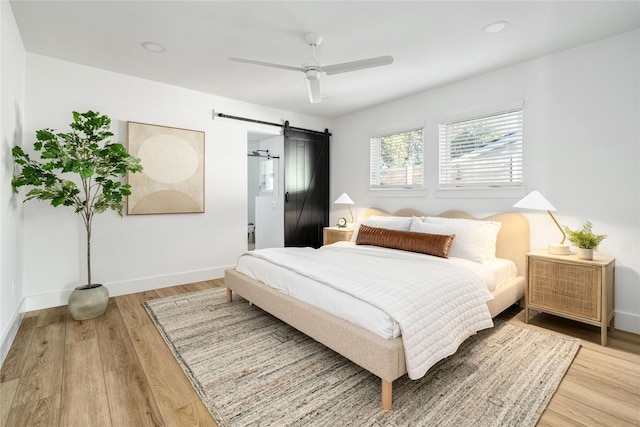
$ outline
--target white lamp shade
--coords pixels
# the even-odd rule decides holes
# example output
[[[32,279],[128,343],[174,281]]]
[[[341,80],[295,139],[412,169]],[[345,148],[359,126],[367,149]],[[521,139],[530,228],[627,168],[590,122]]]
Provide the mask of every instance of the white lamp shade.
[[[562,235],[562,241],[558,244],[549,244],[549,253],[560,255],[567,255],[570,253],[569,249],[569,245],[564,243],[566,235],[562,228],[551,212],[552,211],[556,211],[556,208],[537,191],[532,191],[522,199],[512,206],[512,207],[536,210],[546,210],[558,228]]]
[[[515,208],[520,208],[537,210],[556,211],[556,208],[537,191],[532,191],[522,199],[512,206]]]
[[[342,193],[342,194],[339,198],[334,201],[334,204],[339,204],[354,205],[355,203],[346,193]]]

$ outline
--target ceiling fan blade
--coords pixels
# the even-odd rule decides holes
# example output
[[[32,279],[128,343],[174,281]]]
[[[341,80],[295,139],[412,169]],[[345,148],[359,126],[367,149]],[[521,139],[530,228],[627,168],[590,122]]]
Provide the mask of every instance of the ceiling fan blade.
[[[393,57],[388,55],[387,56],[383,56],[337,64],[326,66],[322,66],[320,70],[324,72],[328,75],[336,74],[358,70],[386,65],[393,63]]]
[[[246,63],[256,65],[265,66],[273,68],[276,68],[288,70],[305,72],[306,70],[304,68],[285,65],[266,62],[249,59],[237,57],[229,57],[228,59],[232,61]]]
[[[305,78],[305,81],[309,98],[310,103],[321,103],[320,80],[316,79],[310,80],[309,78]]]

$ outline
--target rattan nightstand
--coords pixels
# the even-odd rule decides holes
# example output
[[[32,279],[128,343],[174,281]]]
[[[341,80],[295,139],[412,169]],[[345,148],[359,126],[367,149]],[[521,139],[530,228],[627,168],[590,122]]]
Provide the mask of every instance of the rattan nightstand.
[[[323,244],[326,245],[334,243],[340,241],[349,241],[353,235],[354,229],[352,228],[330,227],[324,227],[323,232]]]
[[[528,283],[525,294],[525,323],[529,322],[529,309],[556,315],[600,327],[601,331],[601,345],[607,346],[607,326],[614,330],[614,298],[615,258],[595,255],[592,261],[578,259],[577,255],[552,255],[545,251],[527,253]]]

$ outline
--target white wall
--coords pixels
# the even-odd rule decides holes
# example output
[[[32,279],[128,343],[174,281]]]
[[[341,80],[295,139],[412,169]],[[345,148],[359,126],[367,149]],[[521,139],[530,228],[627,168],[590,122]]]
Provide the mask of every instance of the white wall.
[[[3,0],[0,4],[0,93],[2,94],[0,104],[0,215],[0,365],[9,350],[9,345],[15,336],[21,320],[20,302],[24,293],[20,272],[17,267],[18,258],[17,254],[20,250],[20,229],[18,219],[21,212],[17,199],[12,192],[10,183],[13,173],[13,164],[10,147],[21,143],[23,133],[24,115],[24,107],[25,51],[9,3]]]
[[[222,277],[224,269],[234,265],[238,256],[247,246],[247,131],[273,132],[273,128],[227,119],[213,118],[211,110],[278,123],[287,118],[298,126],[321,130],[327,126],[326,121],[261,107],[32,54],[27,53],[25,147],[31,147],[36,130],[47,127],[67,130],[72,119],[71,112],[91,109],[110,116],[115,140],[126,142],[126,121],[132,121],[199,130],[206,132],[205,153],[205,214],[192,214],[119,216],[110,211],[95,218],[92,242],[92,276],[95,282],[108,285],[111,296],[202,280]],[[34,201],[24,204],[24,284],[26,296],[25,310],[65,304],[71,289],[85,282],[85,237],[80,218],[67,208],[54,208],[43,202]]]
[[[572,228],[580,227],[587,219],[593,222],[596,233],[610,235],[600,246],[599,253],[616,257],[616,327],[640,334],[640,77],[640,31],[628,33],[408,97],[335,120],[332,124],[331,179],[332,201],[345,191],[356,202],[360,215],[365,207],[374,206],[393,210],[403,207],[411,207],[433,214],[450,209],[462,209],[478,215],[514,210],[510,207],[523,195],[510,192],[459,196],[437,193],[437,124],[439,120],[471,111],[524,100],[524,167],[526,191],[539,190],[558,210],[556,216],[559,222]],[[369,137],[379,130],[418,123],[425,122],[426,191],[401,195],[396,191],[384,196],[379,192],[369,191]],[[543,248],[550,242],[559,241],[560,233],[545,213],[522,212],[531,220],[532,249]],[[346,213],[332,205],[330,223]]]

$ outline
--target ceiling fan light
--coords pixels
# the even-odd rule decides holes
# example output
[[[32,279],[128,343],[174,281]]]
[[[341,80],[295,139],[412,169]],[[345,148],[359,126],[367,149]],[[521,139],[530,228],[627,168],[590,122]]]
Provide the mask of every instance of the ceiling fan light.
[[[320,72],[317,70],[310,70],[306,71],[306,76],[308,80],[318,80],[320,77]]]

